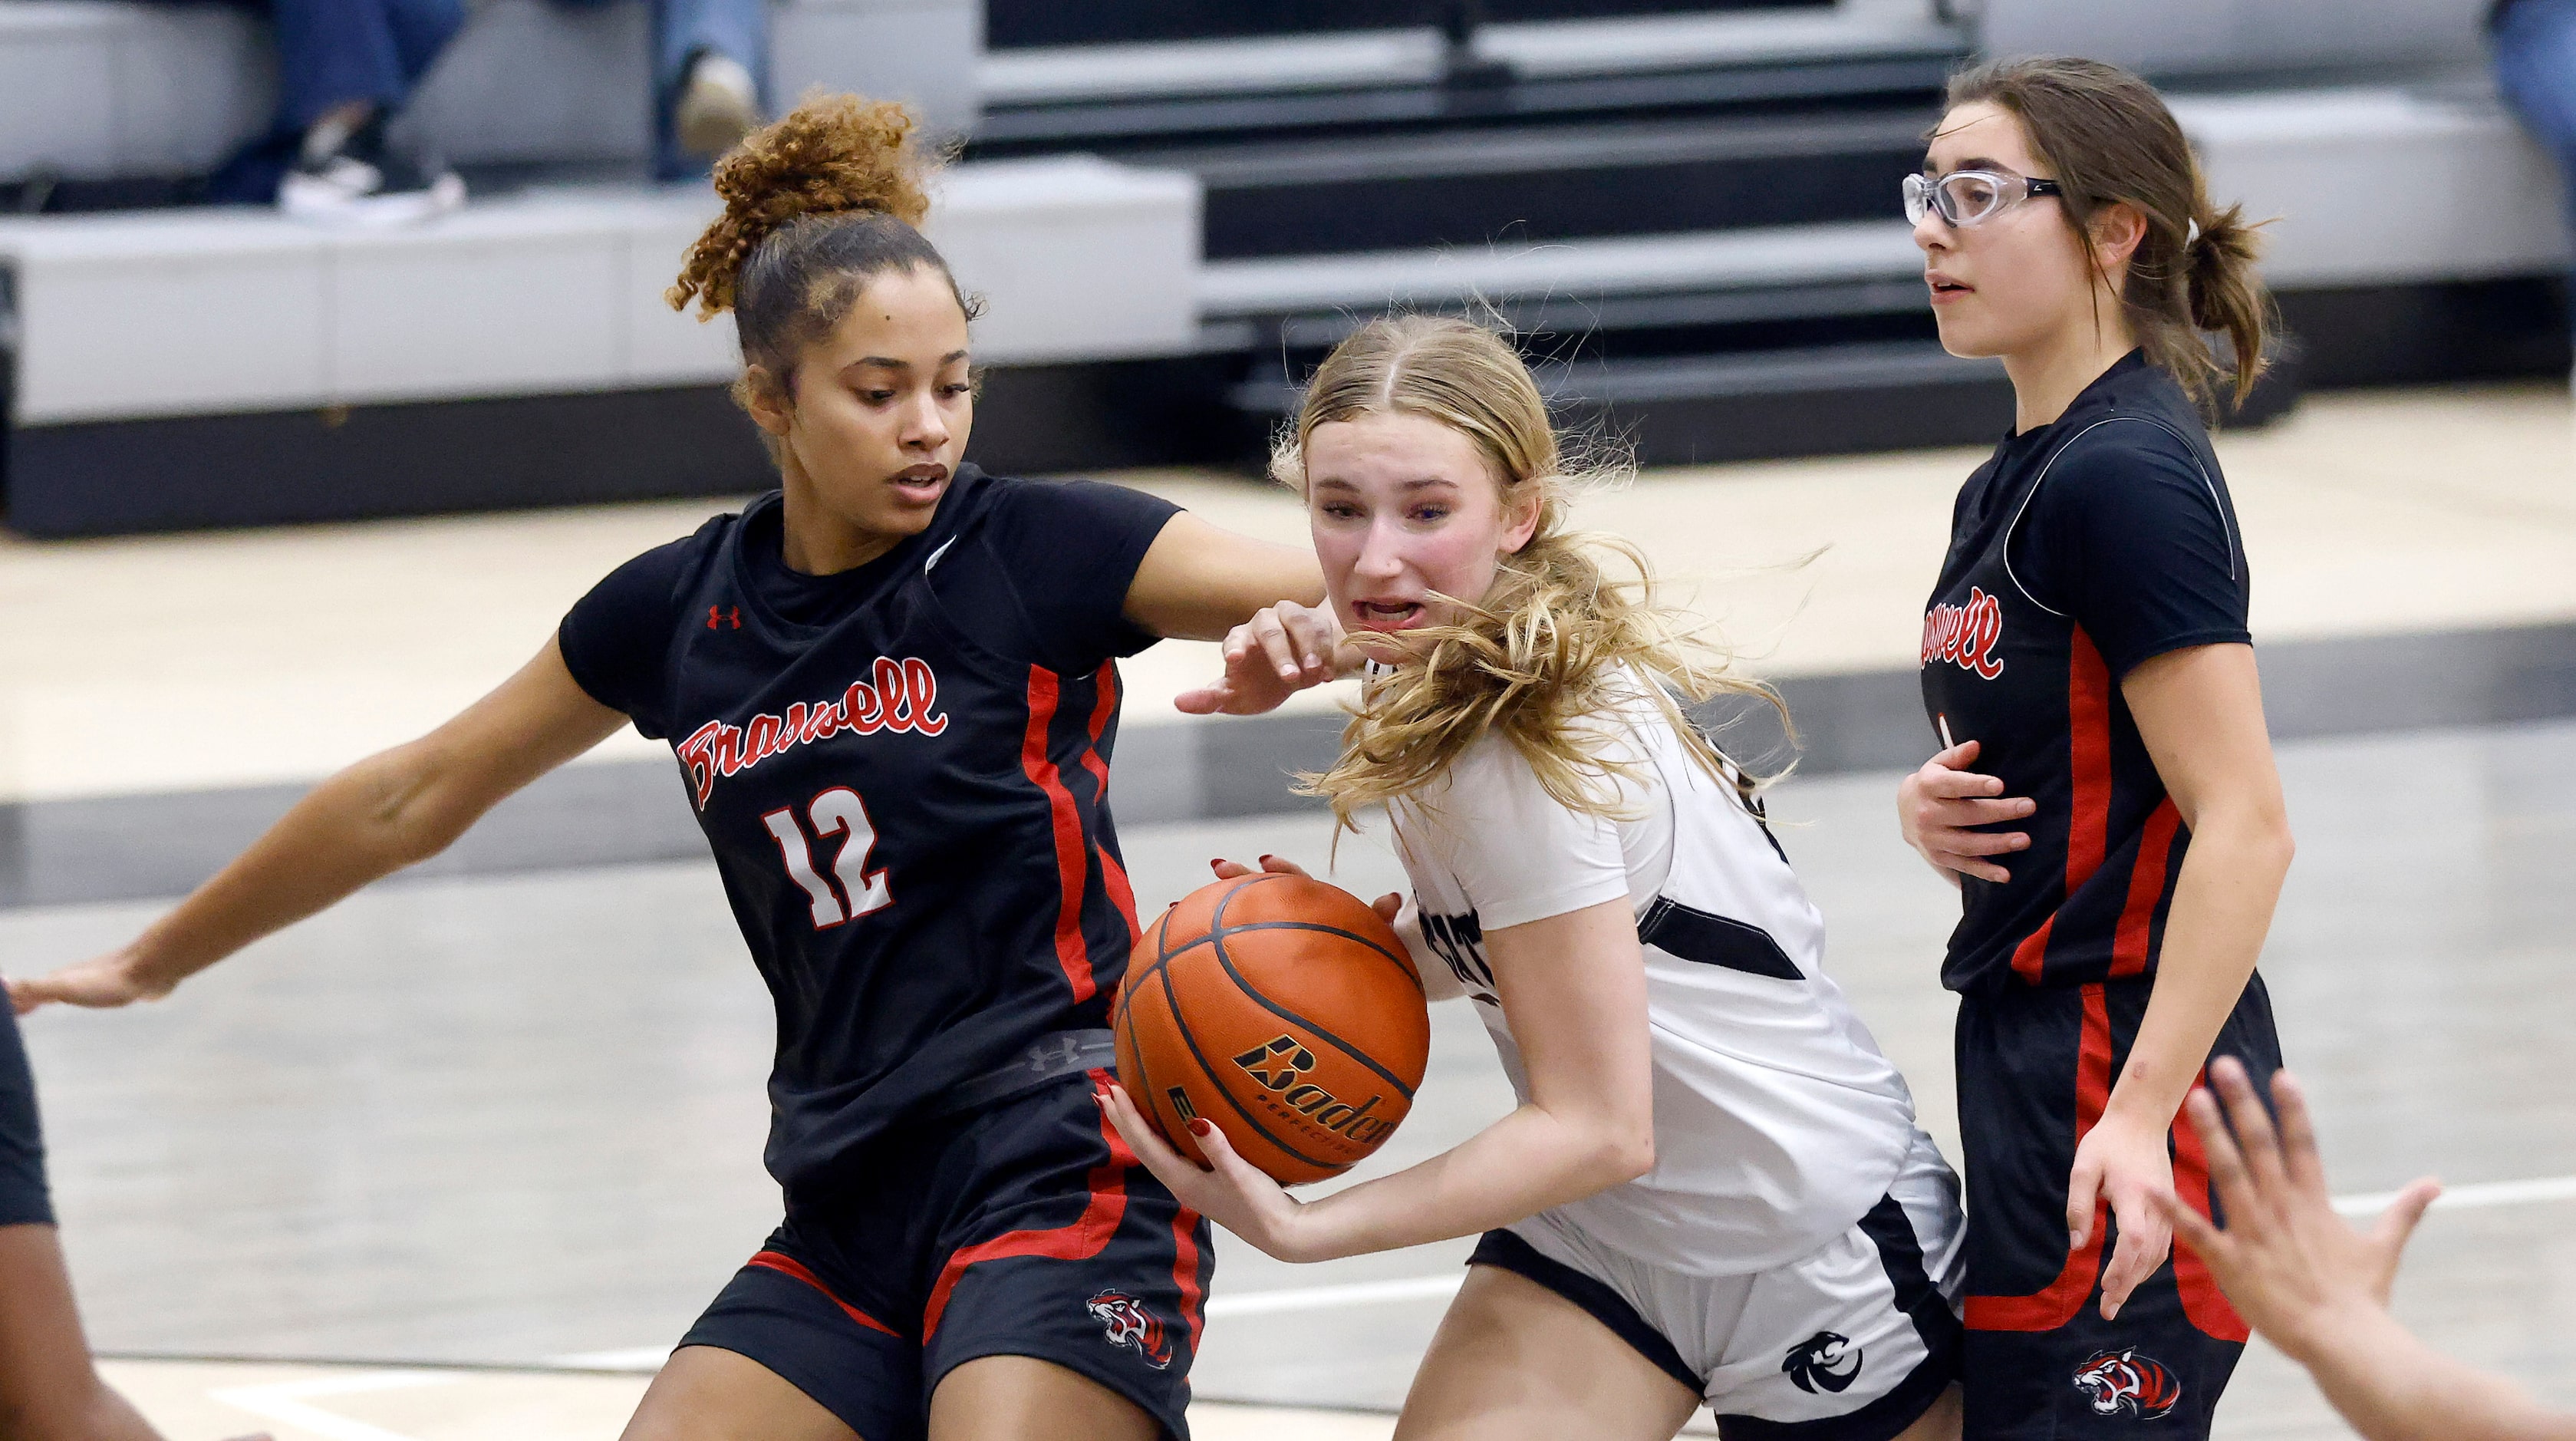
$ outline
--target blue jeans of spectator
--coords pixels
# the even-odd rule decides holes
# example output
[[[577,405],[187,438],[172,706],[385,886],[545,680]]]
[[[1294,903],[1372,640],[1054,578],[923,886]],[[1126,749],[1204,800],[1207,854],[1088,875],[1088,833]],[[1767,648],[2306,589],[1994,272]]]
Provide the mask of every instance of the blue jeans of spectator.
[[[692,62],[702,53],[711,51],[735,60],[751,73],[766,109],[769,90],[769,0],[651,0],[653,33],[653,72],[651,101],[654,119],[655,173],[660,179],[677,180],[704,176],[712,157],[688,156],[677,148],[673,117]],[[570,5],[595,6],[616,0],[563,0]]]
[[[327,111],[350,101],[371,101],[388,114],[397,112],[465,21],[463,0],[268,0],[257,6],[272,16],[280,65],[280,124],[300,133]]]
[[[319,117],[351,101],[370,101],[387,114],[397,113],[466,20],[463,0],[227,0],[236,6],[269,18],[279,62],[279,106],[269,134],[252,140],[219,171],[208,187],[213,199],[268,204],[306,131]]]
[[[2570,210],[2571,230],[2576,230],[2576,0],[2511,0],[2499,13],[2492,36],[2495,72],[2501,92],[2528,130],[2558,161]]]

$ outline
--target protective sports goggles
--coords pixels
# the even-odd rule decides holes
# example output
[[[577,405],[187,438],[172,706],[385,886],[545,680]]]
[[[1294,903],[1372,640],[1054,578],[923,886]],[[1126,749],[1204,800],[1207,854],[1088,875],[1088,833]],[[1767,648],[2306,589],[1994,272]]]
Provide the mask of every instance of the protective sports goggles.
[[[2064,193],[2058,182],[1996,171],[1958,170],[1936,178],[1919,173],[1905,175],[1902,186],[1905,213],[1910,223],[1920,223],[1928,212],[1937,211],[1950,226],[1963,227],[1978,225],[2031,198]]]

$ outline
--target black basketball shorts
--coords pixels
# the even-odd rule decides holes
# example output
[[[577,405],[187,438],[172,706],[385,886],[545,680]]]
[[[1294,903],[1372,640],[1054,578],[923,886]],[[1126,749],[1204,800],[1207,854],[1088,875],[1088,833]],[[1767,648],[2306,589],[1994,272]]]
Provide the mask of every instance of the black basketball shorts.
[[[1093,1099],[1099,1070],[1043,1086],[972,1115],[917,1126],[875,1149],[861,1181],[828,1197],[790,1197],[786,1219],[680,1342],[737,1351],[790,1381],[870,1441],[903,1441],[923,1435],[930,1396],[950,1370],[978,1358],[1010,1354],[1050,1361],[1107,1386],[1156,1418],[1170,1437],[1185,1441],[1188,1383],[1213,1265],[1208,1222],[1179,1204],[1136,1160]]]
[[[54,1223],[46,1181],[41,1136],[33,1082],[13,1012],[0,995],[0,1226]]]
[[[1955,1037],[1967,1196],[1966,1437],[1973,1441],[2149,1435],[2170,1440],[2207,1437],[2213,1410],[2242,1352],[2248,1330],[2201,1260],[2181,1246],[2134,1292],[2113,1322],[2100,1316],[2100,1280],[2118,1240],[2107,1206],[2097,1208],[2093,1237],[2070,1254],[2065,1219],[2069,1173],[2078,1139],[2099,1119],[2148,1003],[2150,979],[2137,977],[2073,986],[2023,987],[1961,997]],[[2281,1065],[2266,988],[2256,976],[2223,1027],[2211,1054],[2235,1056],[2263,1081]],[[2170,1135],[2174,1184],[2185,1203],[2208,1215],[2212,1203],[2204,1151],[2187,1120],[2177,1118]]]

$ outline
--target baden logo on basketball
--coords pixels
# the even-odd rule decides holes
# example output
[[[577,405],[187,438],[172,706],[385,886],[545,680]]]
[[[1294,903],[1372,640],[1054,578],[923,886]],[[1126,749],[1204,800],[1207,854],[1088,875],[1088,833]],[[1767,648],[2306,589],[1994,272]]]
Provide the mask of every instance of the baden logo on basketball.
[[[1355,1107],[1343,1102],[1328,1090],[1304,1079],[1317,1065],[1316,1055],[1292,1035],[1283,1034],[1262,1046],[1252,1048],[1233,1057],[1233,1062],[1270,1094],[1262,1099],[1274,1111],[1285,1111],[1297,1119],[1363,1145],[1372,1145],[1394,1128],[1394,1121],[1374,1119],[1370,1114],[1384,1098],[1377,1094]]]
[[[1286,1186],[1316,1181],[1348,1170],[1393,1132],[1409,1109],[1428,1060],[1429,1020],[1417,971],[1391,927],[1364,902],[1337,887],[1299,875],[1266,872],[1221,880],[1185,896],[1146,927],[1132,953],[1112,1017],[1119,1075],[1156,1129],[1188,1160],[1203,1161],[1201,1124],[1248,1163]]]

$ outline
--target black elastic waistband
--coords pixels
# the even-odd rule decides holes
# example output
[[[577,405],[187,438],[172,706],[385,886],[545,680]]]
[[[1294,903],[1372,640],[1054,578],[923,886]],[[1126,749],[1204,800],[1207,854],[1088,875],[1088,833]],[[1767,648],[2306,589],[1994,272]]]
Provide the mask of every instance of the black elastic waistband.
[[[930,1113],[933,1119],[986,1108],[1046,1084],[1096,1069],[1115,1071],[1115,1040],[1111,1030],[1063,1030],[1042,1036],[1013,1061],[955,1087]]]

